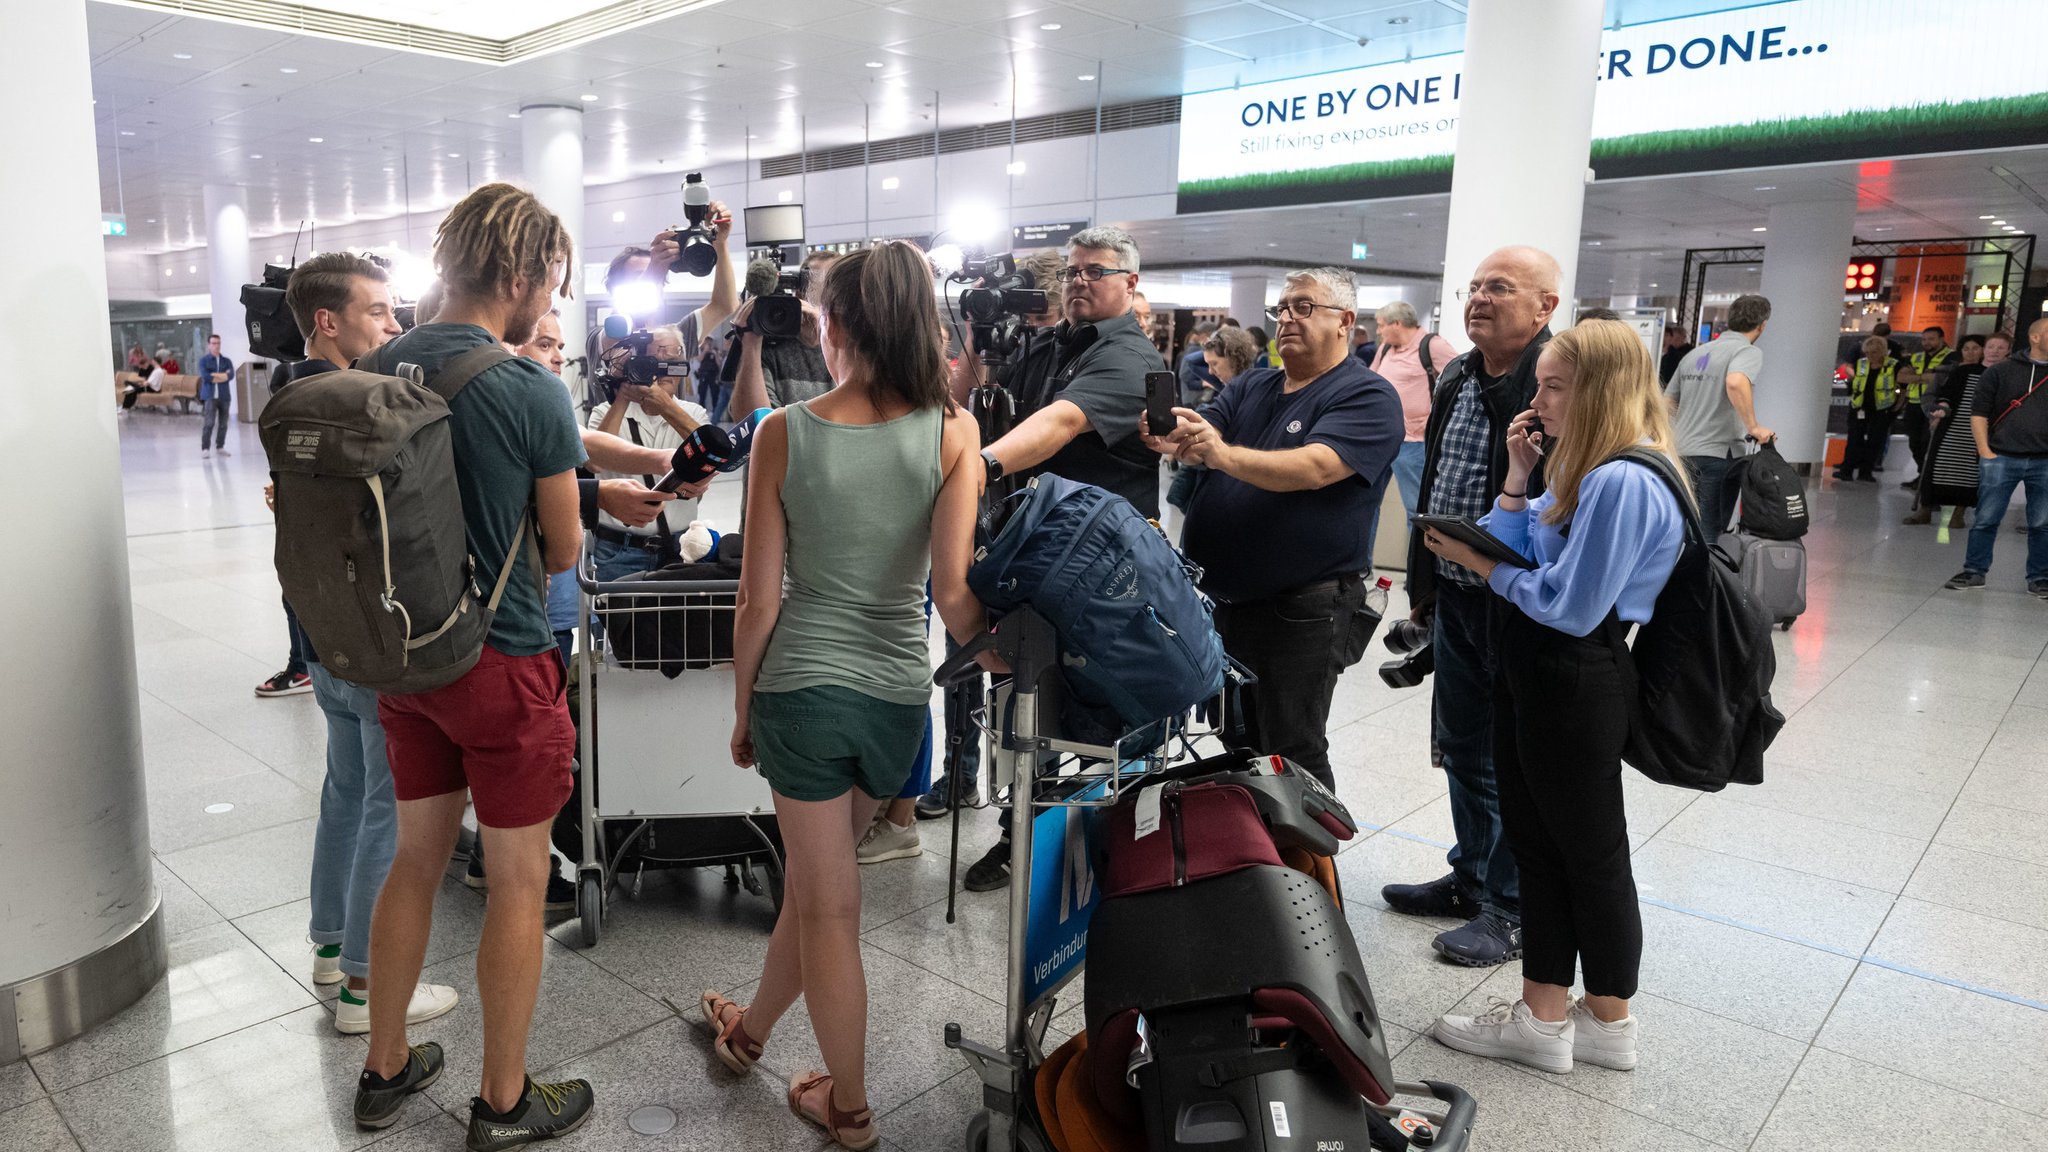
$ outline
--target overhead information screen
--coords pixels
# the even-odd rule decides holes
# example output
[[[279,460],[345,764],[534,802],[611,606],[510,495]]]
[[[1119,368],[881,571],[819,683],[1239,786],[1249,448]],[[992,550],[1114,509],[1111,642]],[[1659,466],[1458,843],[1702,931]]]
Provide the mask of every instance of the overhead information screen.
[[[2040,63],[2039,46],[2048,43],[2048,1],[1950,0],[1937,4],[1891,0],[1785,0],[1607,30],[1598,63],[1591,164],[1602,179],[2048,143],[2048,66]],[[1462,83],[1462,52],[1182,97],[1178,211],[1192,212],[1441,192],[1449,189]]]

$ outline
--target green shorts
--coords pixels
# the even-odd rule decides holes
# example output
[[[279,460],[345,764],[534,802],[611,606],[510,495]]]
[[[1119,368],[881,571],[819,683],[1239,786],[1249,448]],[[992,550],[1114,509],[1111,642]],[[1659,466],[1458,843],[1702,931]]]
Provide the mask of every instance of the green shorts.
[[[841,685],[821,685],[787,692],[757,693],[752,697],[750,729],[760,770],[776,793],[799,801],[829,801],[856,787],[875,800],[895,797],[904,785],[922,742],[927,705],[887,702]]]

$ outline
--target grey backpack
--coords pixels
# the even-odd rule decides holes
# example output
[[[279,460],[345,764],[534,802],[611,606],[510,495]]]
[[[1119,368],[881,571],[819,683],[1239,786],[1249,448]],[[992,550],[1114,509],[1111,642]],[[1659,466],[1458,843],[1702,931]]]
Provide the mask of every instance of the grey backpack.
[[[449,403],[474,376],[513,357],[495,344],[460,353],[429,380],[416,365],[399,364],[394,375],[377,373],[374,353],[358,367],[305,377],[282,387],[262,409],[260,433],[276,488],[275,566],[285,595],[328,673],[383,694],[411,694],[437,689],[465,675],[479,656],[521,543],[538,551],[530,513],[522,519],[487,602],[476,584],[452,447]],[[543,570],[535,555],[531,565],[538,581]]]

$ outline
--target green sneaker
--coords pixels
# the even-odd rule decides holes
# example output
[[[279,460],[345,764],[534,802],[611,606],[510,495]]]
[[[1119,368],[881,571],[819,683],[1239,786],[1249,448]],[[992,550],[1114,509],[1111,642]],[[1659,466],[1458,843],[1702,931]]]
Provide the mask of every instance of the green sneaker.
[[[594,1092],[588,1081],[579,1079],[556,1083],[536,1083],[528,1076],[524,1093],[517,1107],[510,1113],[499,1116],[482,1098],[472,1098],[472,1113],[465,1144],[469,1152],[494,1152],[565,1135],[576,1130],[587,1120],[594,1106]]]
[[[360,1077],[353,1111],[356,1124],[364,1129],[382,1129],[394,1123],[406,1097],[432,1085],[442,1072],[444,1063],[443,1051],[438,1043],[429,1042],[411,1047],[408,1060],[398,1077],[380,1087],[375,1085],[376,1077],[366,1068]]]

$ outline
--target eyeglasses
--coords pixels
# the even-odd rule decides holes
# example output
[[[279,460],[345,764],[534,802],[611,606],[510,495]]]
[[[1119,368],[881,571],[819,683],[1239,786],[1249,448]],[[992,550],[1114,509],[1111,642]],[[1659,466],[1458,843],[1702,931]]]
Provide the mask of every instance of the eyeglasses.
[[[1057,274],[1057,280],[1064,284],[1077,279],[1083,279],[1091,283],[1098,282],[1108,276],[1116,274],[1136,274],[1135,271],[1111,267],[1089,266],[1085,267],[1062,267]]]
[[[1484,284],[1454,291],[1454,297],[1461,302],[1468,300],[1476,296],[1480,297],[1500,299],[1514,295],[1523,290],[1503,281],[1493,280]]]
[[[1265,313],[1267,317],[1277,323],[1284,318],[1290,317],[1298,320],[1308,320],[1318,308],[1342,313],[1348,309],[1336,306],[1317,303],[1304,297],[1299,297],[1294,299],[1281,301],[1278,306],[1266,308]]]

